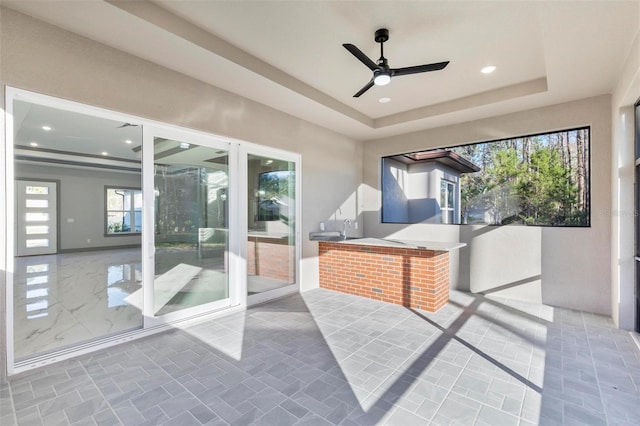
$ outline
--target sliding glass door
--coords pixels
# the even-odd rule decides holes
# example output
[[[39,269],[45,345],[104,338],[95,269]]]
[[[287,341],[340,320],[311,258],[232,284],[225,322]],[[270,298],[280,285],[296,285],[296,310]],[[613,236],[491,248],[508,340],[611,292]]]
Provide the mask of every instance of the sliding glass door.
[[[145,306],[149,323],[166,322],[211,311],[229,306],[238,302],[232,283],[236,280],[230,254],[233,246],[237,245],[235,234],[229,231],[236,221],[230,214],[236,209],[237,197],[231,187],[237,179],[235,147],[214,138],[182,131],[146,128],[144,140],[149,155],[144,157],[144,179],[146,222],[145,255],[147,275],[147,290],[152,295]]]
[[[9,375],[42,364],[118,343],[146,333],[149,329],[239,306],[245,306],[297,291],[299,282],[300,234],[300,157],[295,154],[163,124],[16,89],[7,88],[7,153],[4,167],[6,215],[9,225],[6,240],[7,353]]]
[[[247,186],[246,209],[247,213],[246,260],[246,273],[248,304],[256,303],[268,298],[287,293],[297,284],[297,265],[299,236],[297,215],[298,195],[298,179],[296,175],[298,164],[297,156],[286,153],[280,153],[255,147],[244,152],[247,170]]]

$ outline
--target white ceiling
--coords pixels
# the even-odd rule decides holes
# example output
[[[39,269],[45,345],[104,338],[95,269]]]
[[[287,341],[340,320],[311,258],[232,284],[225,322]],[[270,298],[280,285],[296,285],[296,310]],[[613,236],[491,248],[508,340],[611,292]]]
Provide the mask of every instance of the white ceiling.
[[[94,0],[74,1],[25,1],[3,0],[3,5],[196,78],[357,139],[366,140],[598,95],[612,92],[639,29],[640,1],[245,1],[164,0],[127,2]],[[450,60],[449,66],[441,71],[394,78],[388,86],[373,88],[358,99],[351,96],[371,79],[371,72],[342,47],[343,43],[353,43],[375,61],[379,55],[379,45],[372,39],[376,28],[389,28],[390,38],[385,45],[385,55],[393,68]],[[489,63],[498,66],[493,74],[483,75],[478,70]],[[378,103],[380,97],[391,97],[389,104]]]

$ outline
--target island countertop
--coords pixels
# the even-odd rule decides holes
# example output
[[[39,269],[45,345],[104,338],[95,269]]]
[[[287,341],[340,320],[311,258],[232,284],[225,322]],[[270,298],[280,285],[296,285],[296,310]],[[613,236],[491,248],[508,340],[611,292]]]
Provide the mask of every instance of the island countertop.
[[[393,239],[385,239],[365,237],[365,238],[348,239],[339,241],[332,241],[333,243],[342,244],[363,245],[392,248],[415,249],[441,251],[447,252],[464,247],[468,244],[464,243],[458,242],[447,242],[425,241],[415,240]]]

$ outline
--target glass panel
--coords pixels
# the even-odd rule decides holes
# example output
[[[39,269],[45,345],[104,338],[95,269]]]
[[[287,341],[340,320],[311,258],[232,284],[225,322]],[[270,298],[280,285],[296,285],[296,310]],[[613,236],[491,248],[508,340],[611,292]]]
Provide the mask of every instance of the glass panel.
[[[41,289],[28,290],[26,293],[26,297],[29,298],[33,298],[44,297],[48,296],[48,289],[46,288],[39,288]]]
[[[29,195],[48,195],[49,193],[49,188],[45,186],[26,186],[26,188],[25,193]]]
[[[26,207],[29,208],[48,208],[49,204],[48,200],[44,199],[27,199],[26,202]]]
[[[438,221],[434,206],[439,200],[441,209],[445,206],[456,208],[456,221],[471,224],[590,227],[590,127],[526,136],[516,136],[506,139],[398,154],[382,159],[382,223],[434,223]],[[406,170],[410,178],[402,186],[393,174],[393,170]],[[455,185],[447,189],[442,181],[445,175]]]
[[[26,234],[28,235],[41,234],[47,234],[49,231],[49,226],[26,226],[25,228],[26,230]]]
[[[107,218],[107,233],[115,233],[130,232],[130,227],[128,223],[125,219],[125,213],[121,212],[109,212]]]
[[[25,214],[25,218],[27,222],[42,221],[48,221],[50,217],[48,213],[36,212],[29,212]]]
[[[26,247],[29,248],[44,247],[48,247],[49,245],[49,239],[27,239],[26,242]]]
[[[124,193],[122,190],[112,189],[107,189],[107,210],[124,210]]]
[[[156,137],[154,141],[155,157],[155,248],[154,313],[160,315],[228,298],[229,288],[227,265],[228,239],[228,152],[221,150]]]
[[[281,160],[253,155],[248,155],[248,162],[248,256],[247,260],[248,276],[248,293],[253,294],[278,288],[295,283],[295,176],[295,163]]]
[[[450,183],[447,183],[447,207],[452,208],[454,204],[454,185]],[[454,222],[450,222],[448,223],[452,223]]]
[[[141,328],[143,323],[142,304],[140,235],[107,240],[104,235],[108,217],[106,213],[110,205],[118,214],[124,211],[123,197],[112,192],[105,197],[105,186],[116,184],[128,188],[141,188],[141,174],[134,169],[140,167],[141,149],[131,149],[142,145],[142,126],[123,126],[123,121],[115,121],[14,99],[14,134],[15,148],[26,161],[14,161],[15,175],[24,179],[15,179],[16,195],[15,247],[13,290],[13,337],[14,359],[19,362],[59,350],[68,350],[76,345]],[[85,163],[91,167],[67,167],[45,161],[33,150],[28,149],[34,130],[42,125],[43,116],[56,132],[38,132],[39,148],[63,152],[76,163]],[[82,226],[82,246],[88,250],[69,253],[56,253],[58,234],[63,241],[79,237],[77,226]],[[109,152],[110,156],[128,160],[123,170],[114,170],[114,163],[101,164],[99,155],[102,150]],[[131,273],[116,282],[109,281],[109,267],[126,264]],[[72,208],[61,218],[55,217],[58,209]],[[72,200],[81,207],[71,208],[65,200]],[[66,205],[55,205],[59,198]],[[39,181],[40,176],[46,176],[48,181]],[[81,142],[99,140],[99,144]],[[112,246],[107,250],[100,250],[106,246]],[[57,228],[59,218],[62,225]]]

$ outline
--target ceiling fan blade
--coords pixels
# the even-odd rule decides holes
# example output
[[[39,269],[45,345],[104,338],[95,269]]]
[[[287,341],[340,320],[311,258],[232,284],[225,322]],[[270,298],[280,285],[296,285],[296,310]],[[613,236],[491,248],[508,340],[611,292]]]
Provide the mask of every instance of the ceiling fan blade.
[[[391,69],[392,76],[399,76],[425,72],[436,71],[444,69],[449,63],[449,60],[444,62],[434,63],[430,64],[414,66],[394,69]]]
[[[377,64],[369,58],[360,50],[353,44],[342,44],[348,51],[369,68],[373,71],[378,68]]]
[[[353,97],[359,97],[372,87],[374,86],[374,79],[371,79],[365,86],[356,93]]]

